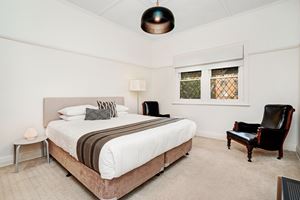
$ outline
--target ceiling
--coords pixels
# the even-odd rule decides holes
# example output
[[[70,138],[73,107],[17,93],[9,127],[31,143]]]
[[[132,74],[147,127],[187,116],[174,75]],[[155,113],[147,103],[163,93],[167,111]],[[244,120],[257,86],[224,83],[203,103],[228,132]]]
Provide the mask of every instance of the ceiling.
[[[236,14],[263,6],[278,0],[161,0],[159,5],[169,8],[173,13],[175,17],[175,28],[173,32],[177,32],[212,22],[219,19],[231,16]],[[143,13],[146,9],[155,5],[156,0],[66,0],[80,7],[90,11],[109,20],[142,34],[146,34],[140,28],[140,19]]]

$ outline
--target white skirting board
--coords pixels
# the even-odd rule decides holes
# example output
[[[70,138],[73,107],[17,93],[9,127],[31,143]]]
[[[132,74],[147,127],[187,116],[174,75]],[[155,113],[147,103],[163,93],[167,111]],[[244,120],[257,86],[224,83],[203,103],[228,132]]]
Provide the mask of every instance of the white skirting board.
[[[38,158],[42,156],[41,154],[41,150],[31,150],[33,151],[28,151],[23,153],[22,151],[20,154],[20,162],[33,159]],[[0,167],[8,166],[13,164],[14,155],[13,157],[13,155],[10,155],[6,156],[0,157]]]
[[[8,166],[9,165],[13,164],[13,156],[11,155],[7,156],[0,157],[0,167]]]
[[[198,131],[196,134],[196,136],[202,137],[215,139],[222,140],[227,140],[226,137],[226,133],[219,133],[204,131]]]

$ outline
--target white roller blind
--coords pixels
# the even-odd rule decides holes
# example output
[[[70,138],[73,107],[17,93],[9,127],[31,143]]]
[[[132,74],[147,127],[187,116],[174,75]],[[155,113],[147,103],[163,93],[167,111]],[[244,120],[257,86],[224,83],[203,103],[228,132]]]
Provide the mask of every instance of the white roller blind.
[[[175,56],[174,59],[174,67],[180,67],[198,65],[212,63],[228,61],[240,59],[244,59],[244,46],[242,45],[234,45],[236,46],[231,46],[215,48],[187,53]]]

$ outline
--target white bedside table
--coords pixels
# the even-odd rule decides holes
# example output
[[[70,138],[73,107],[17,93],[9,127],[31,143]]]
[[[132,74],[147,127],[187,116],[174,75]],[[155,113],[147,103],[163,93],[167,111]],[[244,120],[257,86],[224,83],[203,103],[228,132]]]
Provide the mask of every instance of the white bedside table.
[[[32,140],[28,140],[23,138],[24,139],[20,139],[14,142],[14,157],[15,171],[18,172],[19,154],[20,147],[23,145],[26,145],[38,143],[42,142],[46,147],[46,152],[47,162],[50,163],[49,154],[49,147],[46,135],[41,135],[36,138]],[[44,146],[42,146],[42,153],[44,157]]]

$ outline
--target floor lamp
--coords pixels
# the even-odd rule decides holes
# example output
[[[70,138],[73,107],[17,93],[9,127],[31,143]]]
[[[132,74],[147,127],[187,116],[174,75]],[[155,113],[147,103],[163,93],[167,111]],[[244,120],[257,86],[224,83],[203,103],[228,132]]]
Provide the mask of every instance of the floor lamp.
[[[146,90],[146,81],[144,80],[130,80],[130,83],[129,90],[137,93],[137,114],[139,114],[139,106],[140,108],[139,101],[139,93]]]

